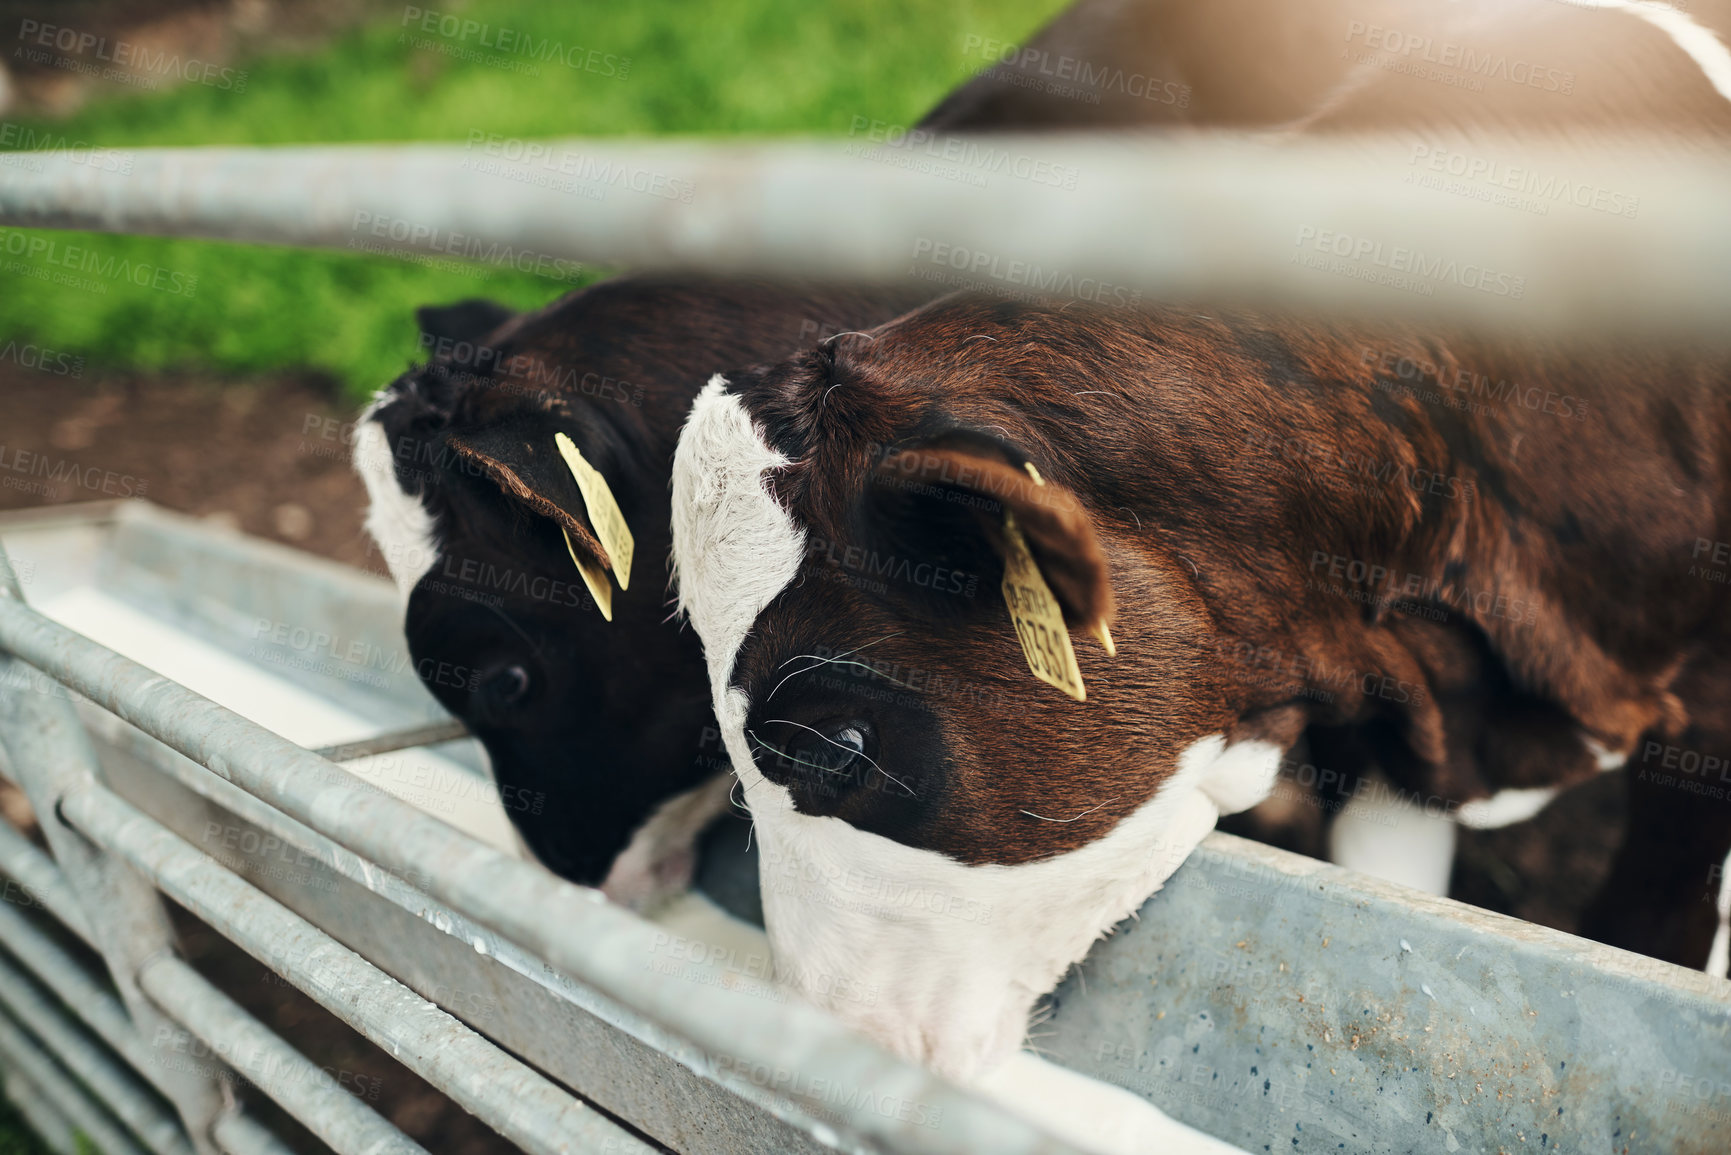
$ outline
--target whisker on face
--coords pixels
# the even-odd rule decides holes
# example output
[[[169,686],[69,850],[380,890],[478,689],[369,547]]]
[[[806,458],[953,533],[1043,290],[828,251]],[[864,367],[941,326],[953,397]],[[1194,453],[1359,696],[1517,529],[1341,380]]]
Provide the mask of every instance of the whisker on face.
[[[826,658],[813,654],[797,654],[782,662],[777,668],[784,667],[794,661],[804,659],[813,659],[814,665],[795,671],[781,679],[765,698],[765,702],[769,701],[787,680],[804,673],[810,672],[825,664],[835,663],[844,664],[842,660],[882,642],[901,635],[899,631],[880,638],[833,658]],[[860,663],[850,663],[860,665],[874,673],[879,673]]]
[[[744,794],[750,788],[735,774],[734,783],[740,793],[740,800],[735,800],[732,787],[730,788],[729,799],[730,804],[746,811],[748,815],[753,814],[750,808],[744,800]],[[748,825],[746,849],[746,853],[750,853],[756,822],[754,815]]]
[[[836,658],[845,658],[888,640],[901,636],[902,630],[879,638],[855,649],[836,656]],[[820,658],[816,655],[806,654],[796,654],[779,664],[779,668],[802,658],[816,658],[820,661],[833,660]]]

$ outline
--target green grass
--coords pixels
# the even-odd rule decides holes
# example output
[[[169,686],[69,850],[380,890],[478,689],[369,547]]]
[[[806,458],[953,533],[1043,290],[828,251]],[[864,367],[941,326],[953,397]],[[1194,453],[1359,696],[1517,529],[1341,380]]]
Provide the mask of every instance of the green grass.
[[[855,115],[909,124],[982,63],[963,54],[965,36],[1022,38],[1062,5],[1062,0],[776,0],[620,2],[616,0],[480,0],[421,6],[610,56],[591,71],[478,48],[483,60],[460,60],[404,42],[401,8],[312,52],[243,60],[244,91],[194,85],[104,97],[68,121],[23,125],[23,131],[111,147],[431,140],[463,141],[473,131],[528,137],[675,134],[845,134]],[[164,239],[0,230],[0,360],[19,356],[11,342],[34,342],[92,365],[256,375],[284,369],[322,371],[359,397],[398,374],[414,352],[413,306],[483,294],[520,306],[541,305],[570,285],[494,266],[431,268],[392,258]],[[99,271],[51,281],[66,250],[42,251],[44,241],[91,248]],[[514,59],[538,69],[536,76],[497,66]],[[172,291],[133,284],[127,274],[176,288]],[[415,29],[422,40],[453,42]]]

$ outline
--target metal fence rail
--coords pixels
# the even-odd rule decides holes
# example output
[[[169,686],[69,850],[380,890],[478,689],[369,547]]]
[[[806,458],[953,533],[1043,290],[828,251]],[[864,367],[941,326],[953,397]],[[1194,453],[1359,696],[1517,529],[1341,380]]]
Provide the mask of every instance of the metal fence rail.
[[[1722,338],[1731,285],[1731,161],[1722,148],[1556,141],[1550,144],[1425,136],[1282,140],[1214,134],[1150,139],[992,136],[979,139],[865,135],[848,142],[739,143],[473,140],[463,145],[128,150],[125,173],[70,154],[20,154],[20,167],[0,169],[0,225],[179,235],[543,266],[562,261],[878,281],[917,277],[944,286],[1117,300],[1116,288],[1154,297],[1442,318],[1507,329]],[[1486,203],[1485,187],[1439,188],[1454,172],[1432,162],[1448,156],[1548,175],[1546,188],[1612,190],[1636,212],[1608,213],[1553,194],[1542,215]]]
[[[68,821],[94,843],[122,857],[160,889],[384,1049],[532,1155],[556,1155],[605,1148],[648,1155],[648,1147],[327,936],[231,874],[108,791],[93,785],[63,798],[59,804]],[[283,1073],[247,1071],[248,1077],[267,1091],[288,1086]],[[342,1098],[295,1095],[297,1103],[353,1100],[340,1091]],[[179,983],[168,980],[166,990],[184,989],[184,975]],[[141,979],[153,972],[154,962],[145,967]]]
[[[40,615],[13,595],[0,597],[0,649],[55,678],[33,703],[14,691],[10,708],[72,709],[61,683],[200,765],[187,768],[212,793],[247,793],[253,815],[280,822],[290,839],[325,848],[330,864],[376,884],[410,877],[490,936],[474,943],[485,954],[512,942],[560,967],[597,993],[651,1014],[651,1045],[683,1052],[694,1069],[773,1111],[786,1112],[785,1102],[734,1071],[764,1064],[815,1073],[818,1086],[872,1087],[943,1113],[945,1128],[917,1135],[919,1151],[1067,1152],[1071,1149],[966,1093],[857,1040],[812,1008],[732,998],[713,988],[645,972],[653,928],[586,891],[494,850],[354,778],[349,771],[218,706]],[[445,1014],[111,793],[91,769],[36,794],[38,809],[93,853],[173,898],[520,1146],[545,1155],[592,1151],[649,1152],[647,1144]],[[258,1063],[237,1070],[343,1155],[420,1149],[347,1092],[313,1077],[313,1066],[167,952],[160,950],[129,964],[128,977],[152,1010],[204,1040],[229,1039],[225,1056],[254,1055]],[[27,886],[81,938],[91,932],[90,901],[49,858],[8,828],[0,830],[0,868]],[[788,1118],[827,1144],[860,1151],[898,1150],[913,1123],[813,1099],[836,1124],[815,1124],[797,1111]],[[91,1023],[123,1060],[160,1077],[140,1048],[134,1012],[111,999],[91,1001]],[[13,955],[40,976],[65,956],[16,913],[0,910],[0,935],[20,945]],[[261,1142],[259,1129],[219,1110],[202,1121],[205,1142]],[[64,1000],[86,995],[97,983],[73,970],[53,987]],[[15,771],[28,762],[30,743],[4,731]],[[134,1130],[160,1131],[159,1120],[133,1109]],[[69,1098],[59,1104],[76,1121],[84,1100]],[[446,740],[449,732],[423,728],[423,740]],[[0,1002],[8,994],[8,971],[0,964]],[[155,1155],[182,1155],[159,1137]]]
[[[1172,299],[1357,311],[1541,331],[1722,339],[1731,286],[1731,157],[1718,151],[1523,145],[1523,162],[1640,199],[1639,216],[1502,212],[1415,179],[1414,141],[1109,140],[1001,137],[933,148],[931,141],[731,145],[596,142],[414,147],[136,150],[121,173],[60,152],[0,170],[0,251],[28,258],[38,239],[10,228],[47,227],[218,238],[508,263],[566,261],[883,281],[914,277],[945,287],[1109,301],[1107,287]],[[74,1127],[121,1155],[284,1155],[282,1143],[233,1104],[215,1077],[168,1070],[145,1040],[186,1029],[342,1155],[415,1155],[419,1147],[177,958],[159,896],[169,895],[528,1152],[654,1150],[595,1106],[441,1009],[437,999],[190,844],[160,816],[145,815],[103,779],[85,724],[174,784],[314,857],[323,869],[519,973],[556,967],[562,994],[626,1045],[656,1051],[797,1135],[805,1150],[1060,1153],[1071,1149],[992,1105],[862,1041],[810,1007],[743,996],[713,964],[691,963],[683,980],[653,972],[656,932],[638,918],[378,791],[340,763],[460,736],[449,723],[423,723],[311,752],[45,617],[27,605],[0,549],[0,670],[20,661],[45,675],[44,692],[0,692],[0,741],[42,824],[52,858],[0,822],[0,870],[103,959],[113,991],[26,915],[0,908],[0,1067],[35,1096],[33,1122],[63,1144]],[[936,1130],[813,1089],[861,1086],[943,1116]],[[574,197],[543,179],[551,161],[597,179],[603,197]],[[791,1083],[753,1079],[755,1068],[803,1073]],[[1415,275],[1388,273],[1394,252]]]
[[[986,1149],[1007,1154],[1066,1149],[977,1098],[858,1039],[815,1008],[797,1003],[766,1006],[694,983],[670,981],[643,968],[653,951],[654,931],[635,916],[607,903],[597,891],[580,888],[486,846],[407,804],[359,784],[343,769],[34,612],[17,600],[0,599],[0,647],[53,676],[90,700],[367,861],[425,883],[428,894],[613,1000],[638,1009],[671,1034],[712,1054],[813,1073],[812,1083],[876,1088],[899,1101],[929,1104],[955,1127],[919,1135],[925,1150],[965,1152]],[[915,1124],[853,1106],[848,1121],[859,1135],[894,1141],[914,1134]],[[65,812],[89,835],[108,809],[88,790],[59,796]],[[105,824],[103,842],[141,866],[135,851],[117,841],[116,828]],[[750,1093],[746,1080],[720,1072],[703,1072]],[[307,973],[284,974],[317,999]]]

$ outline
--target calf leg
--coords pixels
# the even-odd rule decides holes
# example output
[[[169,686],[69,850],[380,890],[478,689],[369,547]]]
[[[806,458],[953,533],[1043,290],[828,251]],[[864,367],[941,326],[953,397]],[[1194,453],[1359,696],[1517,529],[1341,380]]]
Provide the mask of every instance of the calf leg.
[[[1653,735],[1645,736],[1624,771],[1627,777],[1629,815],[1628,832],[1605,885],[1582,917],[1581,935],[1697,969],[1707,967],[1710,954],[1718,974],[1725,974],[1724,903],[1731,893],[1726,884],[1727,855],[1731,853],[1731,726],[1696,724],[1670,740]]]

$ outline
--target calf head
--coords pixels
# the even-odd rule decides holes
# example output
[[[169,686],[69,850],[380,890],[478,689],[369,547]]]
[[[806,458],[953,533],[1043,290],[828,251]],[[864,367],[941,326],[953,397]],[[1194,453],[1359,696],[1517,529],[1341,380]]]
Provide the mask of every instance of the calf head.
[[[1035,396],[1033,352],[1019,381],[1017,359],[974,325],[978,309],[944,300],[867,335],[844,335],[773,370],[713,378],[696,402],[674,458],[674,553],[680,602],[704,643],[719,726],[756,823],[766,926],[785,981],[895,1050],[954,1076],[966,1078],[1019,1046],[1031,1007],[1098,936],[1145,901],[1212,826],[1219,810],[1247,807],[1261,796],[1301,722],[1291,711],[1243,723],[1244,706],[1217,677],[1211,615],[1191,588],[1183,560],[1126,533],[1135,514],[1083,505],[1071,464],[1044,440],[1027,409],[1055,399]],[[1072,646],[1080,682],[1069,694],[1033,677],[1033,666],[1065,672]],[[1008,571],[1020,586],[1018,624],[1001,589]],[[981,349],[990,350],[995,372],[973,371]],[[1043,623],[1026,600],[1049,596]],[[1127,601],[1138,610],[1119,621],[1113,607]]]
[[[670,618],[664,567],[668,549],[668,477],[674,440],[692,397],[713,365],[784,356],[819,333],[878,323],[911,304],[909,297],[691,278],[624,277],[583,289],[535,313],[517,316],[482,301],[422,312],[423,341],[433,358],[386,389],[358,425],[355,458],[373,501],[367,522],[405,599],[405,632],[417,671],[428,689],[486,745],[504,807],[535,854],[554,871],[639,907],[689,882],[697,833],[726,806],[728,785],[696,638]],[[571,453],[600,475],[634,541],[629,568],[570,463]]]
[[[637,903],[688,880],[695,829],[720,809],[723,792],[685,799],[650,832],[655,841],[626,856],[628,843],[671,798],[697,791],[713,774],[701,750],[710,715],[693,640],[667,626],[659,561],[665,548],[665,450],[639,405],[679,404],[664,391],[639,395],[635,368],[573,342],[570,306],[519,319],[474,302],[422,316],[423,329],[443,355],[397,381],[370,410],[357,435],[357,463],[373,492],[369,524],[406,599],[405,633],[417,670],[427,688],[487,747],[503,805],[531,849],[551,870]],[[635,539],[635,575],[624,571],[596,532],[595,517],[557,445],[562,436],[602,475]]]

